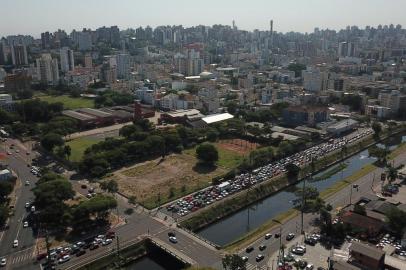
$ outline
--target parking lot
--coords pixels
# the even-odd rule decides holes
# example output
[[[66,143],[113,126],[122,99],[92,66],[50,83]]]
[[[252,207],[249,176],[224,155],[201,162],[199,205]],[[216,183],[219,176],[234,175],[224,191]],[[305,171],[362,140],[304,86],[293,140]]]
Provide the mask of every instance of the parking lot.
[[[372,134],[372,129],[361,129],[344,137],[333,139],[287,157],[258,168],[254,170],[250,173],[246,173],[235,176],[232,180],[229,180],[218,185],[214,185],[188,196],[181,198],[172,204],[168,204],[164,210],[166,213],[175,217],[182,217],[207,206],[215,202],[223,199],[234,193],[241,191],[266,180],[284,173],[286,172],[285,166],[290,163],[292,163],[300,167],[302,167],[311,162],[313,158],[319,159],[329,154],[334,151],[338,150],[345,146]]]
[[[299,236],[292,241],[285,244],[284,260],[288,265],[292,265],[296,262],[301,265],[301,269],[328,269],[328,258],[331,254],[331,251],[323,247],[319,242],[320,235],[316,234],[311,234],[306,237],[309,239],[314,239],[311,244],[307,240],[305,243],[305,239],[303,235]],[[273,263],[276,270],[278,259],[278,252],[275,252],[270,258],[267,265],[272,267]]]

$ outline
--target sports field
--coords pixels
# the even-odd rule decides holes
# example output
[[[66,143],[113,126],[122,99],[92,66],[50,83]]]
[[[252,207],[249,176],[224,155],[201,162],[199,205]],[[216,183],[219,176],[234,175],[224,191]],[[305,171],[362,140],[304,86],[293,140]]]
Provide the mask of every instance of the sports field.
[[[39,99],[51,103],[61,102],[64,106],[64,109],[69,109],[88,108],[94,108],[94,100],[85,98],[73,98],[69,96],[65,95],[59,96],[55,96],[45,95],[43,96],[38,96]]]

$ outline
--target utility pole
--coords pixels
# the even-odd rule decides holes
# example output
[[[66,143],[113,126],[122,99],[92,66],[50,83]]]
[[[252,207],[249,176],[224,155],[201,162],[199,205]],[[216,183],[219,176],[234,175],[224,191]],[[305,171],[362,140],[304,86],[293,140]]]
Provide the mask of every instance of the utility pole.
[[[46,245],[47,259],[47,265],[50,266],[51,260],[50,251],[49,246],[50,248],[49,239],[48,231],[49,230],[45,229],[45,235],[46,233],[45,238]]]
[[[303,179],[302,196],[301,213],[301,234],[305,235],[304,234],[304,210],[306,203],[305,205],[306,199],[306,194],[305,196],[306,190],[306,178],[311,176],[311,174],[309,174]]]
[[[120,251],[119,238],[117,234],[116,239],[117,254],[117,257],[119,265],[120,265]]]
[[[279,228],[279,246],[278,257],[277,262],[280,263],[278,262],[283,262],[284,258],[283,259],[284,255],[284,251],[282,247],[282,223],[278,220],[275,219],[271,220],[279,224],[280,225]]]

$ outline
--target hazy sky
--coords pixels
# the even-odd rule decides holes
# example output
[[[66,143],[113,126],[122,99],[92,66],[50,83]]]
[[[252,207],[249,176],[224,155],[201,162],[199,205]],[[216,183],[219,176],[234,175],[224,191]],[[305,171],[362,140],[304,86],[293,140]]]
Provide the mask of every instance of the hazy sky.
[[[304,32],[312,32],[315,27],[335,29],[341,29],[348,25],[357,25],[361,27],[368,25],[374,26],[380,24],[403,24],[406,28],[406,0],[203,0],[199,1],[193,0],[0,0],[0,36],[12,34],[31,34],[38,37],[41,32],[63,29],[69,32],[74,29],[90,28],[94,29],[101,26],[117,25],[122,29],[129,27],[135,28],[139,26],[176,25],[181,24],[185,26],[200,25],[227,24],[231,25],[233,18],[239,28],[247,30],[260,29],[269,29],[269,19],[274,19],[274,29],[279,32],[295,31]]]

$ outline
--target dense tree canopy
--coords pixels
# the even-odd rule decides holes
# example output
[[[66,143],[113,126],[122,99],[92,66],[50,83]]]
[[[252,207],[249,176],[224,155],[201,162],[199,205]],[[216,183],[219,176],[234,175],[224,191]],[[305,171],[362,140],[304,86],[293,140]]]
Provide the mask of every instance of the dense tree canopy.
[[[287,176],[290,178],[295,178],[299,175],[300,169],[300,167],[293,163],[287,163],[285,167]]]
[[[105,91],[100,95],[96,97],[95,102],[96,107],[114,106],[121,105],[127,105],[133,103],[134,99],[133,95],[124,93],[120,93],[115,91]]]
[[[227,254],[224,258],[223,256],[222,262],[223,268],[226,270],[245,270],[246,268],[246,262],[243,261],[242,257],[236,254],[232,254],[232,255]]]
[[[390,228],[397,236],[401,237],[405,231],[406,233],[406,212],[403,211],[393,206],[387,215],[387,220]]]
[[[217,149],[216,148],[214,145],[207,143],[203,143],[196,148],[196,155],[199,160],[204,163],[209,165],[213,165],[218,159],[219,158]]]
[[[64,141],[61,135],[54,133],[48,133],[41,138],[41,146],[48,151],[50,151],[50,152],[57,146],[62,146],[64,143]]]

